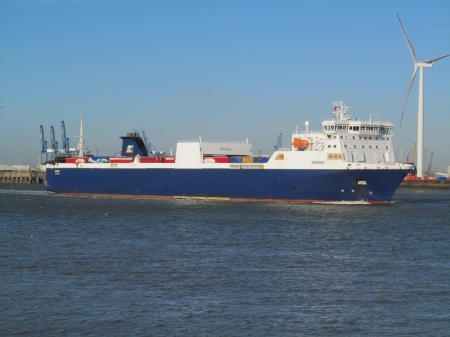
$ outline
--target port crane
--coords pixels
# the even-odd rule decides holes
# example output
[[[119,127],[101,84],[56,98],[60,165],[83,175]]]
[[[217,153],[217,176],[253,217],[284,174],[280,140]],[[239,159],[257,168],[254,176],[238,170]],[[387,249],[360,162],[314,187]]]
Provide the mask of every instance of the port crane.
[[[50,147],[44,136],[44,129],[42,125],[40,125],[40,137],[41,145],[40,149],[41,159],[41,164],[42,164],[56,157],[69,157],[74,154],[76,149],[70,146],[70,141],[66,134],[65,125],[64,121],[61,121],[61,147],[57,140],[56,140],[54,128],[55,127],[51,126],[50,131]],[[45,153],[45,162],[43,159]]]
[[[54,128],[55,127],[51,126],[50,136],[51,144],[51,152],[53,152],[53,159],[58,153],[58,145],[59,145],[55,138],[55,135]]]
[[[282,133],[280,133],[277,139],[277,142],[275,146],[274,147],[274,151],[279,151],[277,150],[281,149],[282,135]]]
[[[41,165],[43,162],[43,156],[45,152],[45,162],[49,161],[48,160],[48,150],[47,141],[45,140],[44,133],[44,129],[42,125],[40,125],[40,135],[41,149],[40,154],[41,152]]]
[[[432,162],[433,156],[433,152],[431,152],[429,165],[428,166],[428,172],[431,172]]]
[[[407,162],[410,162],[414,164],[416,149],[416,143],[414,143],[412,150],[409,152],[406,158],[407,160]],[[409,155],[411,154],[412,151],[412,154],[411,161],[409,161]]]
[[[69,138],[67,137],[66,136],[65,124],[64,121],[61,121],[61,130],[62,144],[62,148],[63,152],[68,154],[69,152],[70,147],[69,146]]]
[[[142,137],[144,141],[145,147],[147,151],[148,154],[152,153],[151,152],[151,144],[148,142],[145,131],[143,129],[142,131]]]

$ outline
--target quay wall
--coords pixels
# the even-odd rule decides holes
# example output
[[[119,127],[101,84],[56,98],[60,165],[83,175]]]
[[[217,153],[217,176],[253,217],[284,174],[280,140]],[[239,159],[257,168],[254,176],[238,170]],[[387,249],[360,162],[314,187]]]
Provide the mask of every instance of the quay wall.
[[[428,180],[405,180],[400,184],[399,189],[408,189],[429,190],[445,190],[450,189],[450,181]]]
[[[32,184],[36,183],[38,184],[45,183],[46,176],[45,171],[38,171],[34,170],[30,171],[26,171],[20,170],[21,171],[6,170],[2,170],[0,173],[0,183],[13,183],[28,184]]]

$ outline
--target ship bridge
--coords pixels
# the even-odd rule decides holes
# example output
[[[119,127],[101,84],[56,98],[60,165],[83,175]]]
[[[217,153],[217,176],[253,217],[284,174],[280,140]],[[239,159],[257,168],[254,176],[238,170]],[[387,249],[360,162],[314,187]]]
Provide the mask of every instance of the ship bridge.
[[[348,115],[349,106],[348,108],[343,101],[333,102],[333,119],[322,121],[322,131],[309,131],[309,122],[305,122],[306,131],[299,131],[297,127],[292,136],[292,151],[323,151],[327,153],[327,159],[344,161],[350,163],[393,164],[395,161],[392,144],[393,128],[393,124],[388,120],[387,122],[373,121],[371,115],[368,121],[359,120]]]

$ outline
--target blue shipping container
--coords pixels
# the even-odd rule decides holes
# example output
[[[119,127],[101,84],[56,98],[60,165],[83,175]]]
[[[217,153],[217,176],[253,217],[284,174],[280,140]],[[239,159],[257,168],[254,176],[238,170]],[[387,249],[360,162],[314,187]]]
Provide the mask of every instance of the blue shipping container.
[[[88,162],[93,163],[107,163],[109,162],[109,158],[108,156],[104,156],[98,157],[93,156],[88,158]]]
[[[269,157],[265,156],[257,156],[253,157],[253,162],[256,163],[267,163],[269,159]]]
[[[231,163],[242,163],[242,157],[231,157]]]

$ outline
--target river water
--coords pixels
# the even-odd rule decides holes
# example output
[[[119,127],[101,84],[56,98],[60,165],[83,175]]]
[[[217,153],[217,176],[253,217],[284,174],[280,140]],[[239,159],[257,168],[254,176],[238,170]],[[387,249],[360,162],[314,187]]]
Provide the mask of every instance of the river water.
[[[119,199],[58,196],[46,192],[42,185],[2,185],[0,191],[0,336],[248,336],[405,335],[449,336],[450,326],[450,191],[397,190],[392,203],[387,205],[240,203],[207,201]]]

